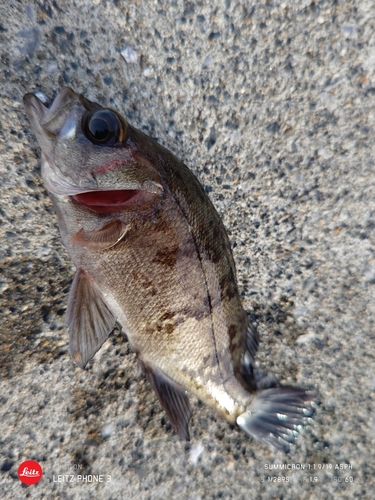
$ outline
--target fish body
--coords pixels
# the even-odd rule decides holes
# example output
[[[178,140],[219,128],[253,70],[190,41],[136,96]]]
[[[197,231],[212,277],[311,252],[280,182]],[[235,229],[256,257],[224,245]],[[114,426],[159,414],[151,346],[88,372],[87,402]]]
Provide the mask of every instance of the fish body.
[[[275,448],[288,451],[302,425],[306,424],[313,412],[315,393],[301,388],[281,388],[256,391],[253,374],[254,359],[258,345],[258,335],[243,309],[237,287],[235,266],[228,237],[220,218],[199,182],[189,169],[169,151],[129,124],[115,111],[104,108],[65,87],[48,109],[35,94],[27,94],[24,99],[26,109],[42,151],[42,176],[55,208],[63,241],[76,267],[76,271],[69,297],[66,317],[71,355],[75,363],[83,368],[107,338],[117,321],[126,333],[130,344],[177,433],[184,438],[189,439],[188,425],[191,413],[187,392],[192,393],[218,411],[229,421],[238,424],[247,434]]]

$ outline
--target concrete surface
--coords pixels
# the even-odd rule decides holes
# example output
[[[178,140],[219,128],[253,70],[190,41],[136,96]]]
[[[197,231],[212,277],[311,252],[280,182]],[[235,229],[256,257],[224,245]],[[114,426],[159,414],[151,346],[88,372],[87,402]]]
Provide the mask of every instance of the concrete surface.
[[[92,0],[26,2],[11,0],[0,4],[1,96],[1,227],[1,322],[0,497],[8,499],[177,499],[373,499],[375,454],[374,375],[375,262],[374,241],[375,213],[375,174],[373,141],[375,120],[375,11],[373,1],[263,1],[213,0],[209,2]],[[69,357],[64,319],[68,291],[74,270],[60,240],[52,207],[41,181],[39,151],[21,103],[24,93],[39,89],[52,98],[64,84],[120,111],[131,123],[151,135],[185,161],[204,184],[230,232],[245,307],[260,329],[261,342],[257,359],[257,377],[262,387],[278,383],[317,386],[322,397],[315,424],[306,430],[289,456],[275,453],[243,435],[208,408],[194,400],[190,444],[177,440],[148,384],[137,371],[136,360],[118,331],[113,334],[85,372],[75,367]],[[16,474],[20,462],[34,458],[43,466],[44,476],[36,486],[23,487]],[[103,475],[105,482],[98,484],[77,482],[77,475]],[[76,482],[57,482],[59,476],[70,474]],[[271,465],[290,464],[290,469],[270,470]],[[336,464],[350,464],[351,469],[335,469]],[[283,482],[270,482],[269,477],[284,477]],[[312,468],[297,471],[301,463]]]

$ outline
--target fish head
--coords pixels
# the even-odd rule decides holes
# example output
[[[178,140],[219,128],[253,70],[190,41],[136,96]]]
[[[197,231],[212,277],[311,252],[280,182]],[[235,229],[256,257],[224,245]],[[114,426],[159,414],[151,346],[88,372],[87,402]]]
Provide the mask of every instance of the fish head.
[[[90,211],[105,214],[126,210],[138,209],[143,206],[149,206],[164,192],[160,172],[145,148],[140,147],[136,129],[132,128],[119,113],[89,100],[82,95],[67,87],[61,90],[49,108],[36,94],[31,93],[24,95],[24,104],[35,134],[42,151],[42,176],[46,187],[50,194],[59,197],[68,197],[71,202],[84,206]]]

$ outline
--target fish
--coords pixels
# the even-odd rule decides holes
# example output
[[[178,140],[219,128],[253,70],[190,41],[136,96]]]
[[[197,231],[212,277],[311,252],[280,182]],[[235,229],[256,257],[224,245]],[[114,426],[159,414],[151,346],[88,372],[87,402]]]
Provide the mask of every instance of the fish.
[[[66,87],[59,92],[50,107],[38,92],[24,95],[24,106],[41,150],[41,170],[43,181],[55,209],[62,240],[76,268],[67,303],[66,322],[69,333],[69,348],[72,359],[78,367],[84,368],[107,339],[116,324],[120,325],[174,430],[182,439],[189,440],[189,423],[192,413],[189,398],[190,394],[207,404],[250,437],[274,449],[288,453],[303,427],[311,423],[316,406],[317,392],[314,388],[292,387],[257,388],[254,373],[259,334],[243,307],[237,285],[235,265],[228,236],[220,217],[199,181],[187,166],[163,146],[127,122],[118,111],[100,105]]]

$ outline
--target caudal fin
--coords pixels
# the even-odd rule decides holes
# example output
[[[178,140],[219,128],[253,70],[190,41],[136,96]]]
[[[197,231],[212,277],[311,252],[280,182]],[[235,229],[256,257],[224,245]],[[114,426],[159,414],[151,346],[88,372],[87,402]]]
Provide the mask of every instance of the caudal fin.
[[[315,410],[316,406],[317,392],[313,390],[307,390],[300,388],[284,387],[282,388],[275,388],[258,391],[255,396],[248,409],[237,418],[237,423],[242,430],[256,440],[282,451],[286,453],[290,452],[290,445],[294,443],[303,427],[312,422],[311,418]]]

